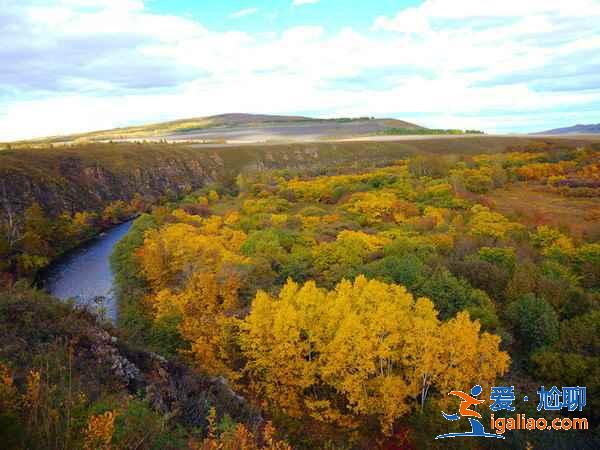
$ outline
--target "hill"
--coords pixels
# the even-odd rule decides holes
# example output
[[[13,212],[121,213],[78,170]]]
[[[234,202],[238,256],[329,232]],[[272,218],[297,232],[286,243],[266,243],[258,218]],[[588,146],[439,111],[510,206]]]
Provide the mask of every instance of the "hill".
[[[88,141],[110,141],[161,140],[178,141],[176,140],[241,143],[273,141],[299,141],[318,140],[334,137],[341,137],[345,138],[379,133],[388,129],[396,129],[421,131],[427,129],[412,123],[395,119],[377,119],[369,117],[320,119],[301,116],[264,115],[256,114],[232,113],[212,116],[184,119],[173,121],[62,136],[51,137],[26,141],[21,141],[15,144],[34,143],[75,143]]]
[[[544,135],[551,135],[574,134],[600,134],[600,123],[598,124],[590,124],[586,125],[582,124],[578,124],[570,127],[558,128],[531,134]]]

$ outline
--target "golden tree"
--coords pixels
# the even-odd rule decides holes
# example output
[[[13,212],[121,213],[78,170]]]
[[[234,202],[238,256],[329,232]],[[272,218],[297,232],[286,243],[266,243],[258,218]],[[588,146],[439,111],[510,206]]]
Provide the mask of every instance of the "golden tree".
[[[257,294],[250,313],[241,325],[241,348],[248,360],[247,369],[258,393],[292,416],[301,417],[306,410],[313,419],[353,428],[369,417],[378,417],[383,432],[390,432],[395,421],[416,406],[418,398],[423,405],[431,385],[442,392],[474,382],[491,381],[507,369],[509,359],[506,353],[499,350],[499,338],[485,333],[479,335],[479,323],[471,321],[466,313],[446,323],[440,323],[432,302],[424,298],[416,300],[401,286],[367,279],[361,275],[353,282],[344,280],[331,291],[320,289],[311,281],[301,286],[289,280],[276,299],[263,292]],[[448,346],[454,346],[455,352],[449,353]]]
[[[225,227],[220,218],[215,216],[205,219],[190,215],[186,220],[200,221],[196,226],[189,223],[167,224],[160,229],[147,232],[144,243],[138,252],[141,268],[151,287],[151,292],[147,299],[157,320],[168,318],[177,318],[180,335],[191,344],[190,355],[204,369],[213,374],[225,374],[232,380],[238,376],[230,368],[233,364],[230,356],[235,328],[232,318],[239,313],[238,292],[241,285],[240,266],[249,260],[237,253],[245,238],[245,233]],[[188,216],[182,210],[180,216]]]

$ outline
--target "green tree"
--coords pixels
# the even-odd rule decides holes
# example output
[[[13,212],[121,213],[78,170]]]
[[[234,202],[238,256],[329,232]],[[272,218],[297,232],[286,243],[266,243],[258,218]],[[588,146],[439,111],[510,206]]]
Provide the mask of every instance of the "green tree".
[[[359,272],[364,274],[370,278],[376,278],[388,282],[392,282],[400,284],[412,289],[418,286],[424,281],[426,273],[426,269],[425,265],[420,258],[412,254],[406,254],[399,256],[387,256],[365,265],[360,268]]]
[[[482,173],[476,172],[468,175],[464,180],[465,186],[468,190],[474,193],[483,194],[488,192],[493,186],[493,181],[491,177]]]
[[[507,317],[512,325],[514,334],[521,346],[527,353],[553,344],[558,340],[559,334],[559,324],[556,312],[548,302],[531,294],[522,297],[510,304],[507,313]]]
[[[582,281],[585,287],[592,289],[600,289],[600,243],[593,243],[580,246],[575,253],[575,261],[576,269],[583,279]]]
[[[34,203],[25,211],[24,218],[24,232],[20,241],[21,253],[18,259],[20,272],[26,275],[34,274],[40,269],[48,265],[52,256],[54,255],[54,251],[50,243],[51,241],[54,229],[52,222],[47,218],[44,212],[38,203]]]
[[[472,288],[468,282],[464,279],[453,276],[446,268],[436,270],[417,290],[418,294],[432,299],[440,313],[441,319],[447,319],[454,316],[459,312],[472,307],[489,308],[492,304],[485,292]]]

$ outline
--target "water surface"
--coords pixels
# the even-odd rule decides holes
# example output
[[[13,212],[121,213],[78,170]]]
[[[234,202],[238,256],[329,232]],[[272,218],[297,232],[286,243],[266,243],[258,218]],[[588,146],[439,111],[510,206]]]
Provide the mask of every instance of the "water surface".
[[[115,323],[117,316],[117,308],[116,299],[113,292],[114,282],[114,277],[110,267],[110,256],[114,247],[127,233],[133,222],[129,221],[115,227],[65,256],[52,265],[45,277],[45,286],[50,293],[60,299],[74,299],[78,304],[90,306],[102,312],[106,318]],[[99,304],[96,299],[103,299]]]

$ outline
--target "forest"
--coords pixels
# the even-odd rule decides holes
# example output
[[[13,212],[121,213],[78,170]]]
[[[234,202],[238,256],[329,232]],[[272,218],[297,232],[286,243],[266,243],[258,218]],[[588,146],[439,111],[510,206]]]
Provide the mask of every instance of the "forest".
[[[563,149],[528,146],[489,154],[417,154],[370,166],[349,163],[309,170],[287,169],[239,172],[234,183],[213,183],[152,205],[140,198],[110,203],[99,213],[84,211],[51,218],[35,203],[26,210],[22,237],[15,243],[7,233],[0,245],[6,272],[17,272],[21,278],[34,275],[58,255],[102,229],[137,215],[129,234],[118,244],[111,261],[118,281],[119,310],[118,337],[134,348],[147,349],[210,377],[222,377],[260,413],[267,423],[259,429],[234,420],[224,412],[211,409],[203,429],[194,429],[159,419],[141,399],[125,397],[103,402],[99,391],[80,401],[78,447],[87,448],[132,448],[123,443],[123,429],[142,429],[146,420],[156,431],[146,448],[169,448],[164,439],[194,448],[320,448],[341,449],[364,448],[499,448],[506,442],[433,442],[434,435],[461,427],[444,420],[440,411],[455,410],[457,405],[446,393],[480,384],[487,399],[492,386],[515,386],[515,390],[536,400],[538,386],[587,386],[587,407],[577,414],[590,420],[590,430],[567,433],[513,432],[506,436],[512,448],[569,448],[575,440],[592,446],[597,438],[600,371],[600,151],[592,146]],[[26,436],[36,428],[25,417],[40,390],[40,364],[22,372],[20,386],[9,364],[0,361],[0,404],[11,413],[2,415]],[[519,412],[536,415],[537,402],[522,403],[520,394],[515,401]],[[567,199],[568,210],[555,215],[552,207],[560,199]],[[512,188],[520,193],[516,200],[500,202]],[[547,200],[540,207],[527,201],[534,194]]]
[[[149,320],[134,332],[162,353],[182,355],[191,365],[228,379],[239,389],[263,407],[294,444],[311,448],[313,436],[341,444],[386,441],[391,435],[421,443],[435,428],[445,393],[457,386],[481,384],[488,389],[495,382],[514,385],[536,397],[532,385],[569,383],[588,387],[589,412],[597,408],[598,364],[600,261],[600,209],[586,211],[590,219],[584,224],[557,224],[547,217],[526,218],[498,213],[486,195],[512,184],[574,199],[597,199],[600,192],[600,153],[587,149],[560,152],[526,151],[490,155],[406,158],[391,165],[367,170],[345,169],[322,175],[275,171],[238,176],[236,193],[212,188],[189,195],[171,209],[161,208],[139,218],[128,239],[121,243],[114,258],[130,312],[121,316],[127,329],[142,315]]]

